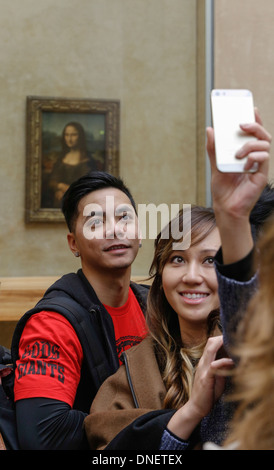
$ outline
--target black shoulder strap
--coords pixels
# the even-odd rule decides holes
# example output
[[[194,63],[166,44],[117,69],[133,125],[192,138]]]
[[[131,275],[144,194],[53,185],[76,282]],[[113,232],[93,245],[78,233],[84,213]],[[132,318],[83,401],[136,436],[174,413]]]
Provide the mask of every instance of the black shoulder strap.
[[[1,365],[11,364],[11,353],[10,349],[9,349],[4,346],[0,345],[0,365],[3,364]]]
[[[94,385],[98,388],[107,377],[112,373],[102,346],[91,324],[89,317],[90,313],[74,300],[68,297],[58,297],[56,298],[44,298],[32,309],[25,314],[18,322],[12,342],[12,352],[13,362],[15,362],[18,357],[18,352],[19,340],[26,322],[30,316],[43,310],[46,311],[54,311],[63,315],[71,324],[74,328],[81,344],[86,362],[93,379]]]

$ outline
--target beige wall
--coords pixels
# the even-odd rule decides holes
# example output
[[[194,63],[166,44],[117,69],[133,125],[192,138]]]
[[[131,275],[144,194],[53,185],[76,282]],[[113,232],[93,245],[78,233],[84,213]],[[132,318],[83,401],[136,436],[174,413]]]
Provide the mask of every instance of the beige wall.
[[[274,4],[273,0],[229,0],[215,0],[215,41],[214,45],[215,51],[215,88],[247,88],[253,91],[255,104],[259,109],[265,126],[274,137],[274,122],[273,118],[274,100],[273,78],[274,74],[273,46],[274,42]],[[270,173],[270,179],[274,180],[274,155],[272,150]]]
[[[1,60],[0,83],[1,150],[0,157],[0,276],[57,275],[77,269],[78,263],[71,255],[66,244],[66,228],[64,224],[24,224],[26,144],[25,139],[26,95],[106,99],[119,99],[121,103],[120,173],[133,192],[137,203],[175,203],[204,202],[204,156],[203,152],[204,132],[203,86],[204,80],[203,68],[204,0],[43,0],[0,0],[0,54]],[[253,90],[256,105],[260,110],[267,128],[274,136],[272,77],[274,73],[273,40],[274,4],[272,0],[247,0],[215,0],[214,87],[247,87]],[[152,255],[152,242],[145,240],[133,268],[133,274],[146,275]],[[274,179],[274,160],[272,156],[270,179]]]
[[[196,52],[197,48],[196,31],[196,0],[13,0],[9,2],[0,0],[0,55],[1,59],[0,86],[1,149],[0,158],[0,247],[1,253],[0,276],[58,275],[78,268],[78,264],[67,248],[65,225],[40,223],[26,225],[24,221],[25,175],[25,139],[26,95],[104,99],[119,99],[121,103],[120,173],[132,191],[137,203],[190,203],[196,201],[199,189],[203,192],[203,181],[198,189],[196,182],[198,162],[196,144],[197,101],[196,84],[197,69]],[[145,240],[132,273],[146,275],[152,256],[152,243]]]

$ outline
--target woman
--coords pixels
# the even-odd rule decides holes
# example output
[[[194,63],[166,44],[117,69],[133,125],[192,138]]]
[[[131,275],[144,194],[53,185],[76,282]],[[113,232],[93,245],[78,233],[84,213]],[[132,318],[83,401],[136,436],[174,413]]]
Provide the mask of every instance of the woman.
[[[273,188],[267,184],[269,168],[269,155],[272,136],[263,128],[260,116],[256,110],[256,123],[242,125],[242,130],[253,134],[258,139],[244,146],[250,168],[255,161],[258,165],[256,173],[232,174],[219,173],[216,166],[213,128],[208,129],[207,149],[211,166],[211,179],[213,206],[222,243],[222,269],[232,263],[241,263],[243,268],[240,283],[236,271],[228,284],[223,276],[218,276],[219,286],[223,282],[224,292],[240,306],[243,318],[234,337],[234,345],[233,352],[237,359],[237,366],[235,370],[235,392],[231,395],[238,403],[230,437],[225,443],[227,449],[274,449],[273,414],[273,359],[274,355],[273,344],[274,325],[273,318],[273,287],[274,235],[273,218],[269,229],[262,227],[266,217],[273,211]],[[220,296],[223,327],[227,330],[233,326],[233,315],[229,311],[229,302],[225,305],[221,296]],[[255,249],[250,221],[257,225],[256,233],[263,233],[261,241],[257,241]],[[254,276],[253,256],[254,252],[259,260],[258,272]],[[259,276],[259,290],[256,284]],[[235,284],[239,287],[235,293]],[[245,308],[249,300],[249,308]],[[210,445],[206,448],[215,448]]]
[[[224,357],[216,360],[216,354],[223,344],[219,323],[219,308],[218,285],[214,265],[214,257],[220,246],[220,240],[213,210],[195,206],[191,209],[191,246],[185,250],[173,250],[174,237],[160,233],[155,242],[155,254],[151,269],[153,279],[148,302],[147,318],[150,334],[139,346],[132,348],[130,352],[124,354],[125,367],[121,366],[117,373],[105,382],[96,397],[91,408],[91,414],[85,419],[85,427],[91,449],[102,449],[122,430],[117,438],[122,440],[113,448],[144,449],[166,449],[170,446],[181,449],[195,445],[201,440],[199,433],[193,433],[204,417],[209,414],[215,402],[221,395],[224,389],[225,378],[215,374],[218,370],[232,366],[232,360]],[[180,233],[183,227],[183,211],[178,214]],[[168,233],[170,234],[173,221],[168,224]],[[133,422],[132,427],[124,429],[128,424]],[[140,432],[135,433],[137,425]],[[134,421],[139,415],[141,419]]]
[[[273,292],[274,282],[273,272],[274,254],[274,221],[272,216],[264,230],[264,234],[258,244],[258,249],[257,253],[259,269],[259,290],[250,303],[242,323],[234,353],[239,360],[234,376],[235,389],[232,396],[239,404],[231,425],[231,434],[226,444],[233,444],[239,450],[274,450],[274,442],[273,410],[274,402],[273,398],[274,376],[274,344],[273,340],[274,330]]]
[[[53,192],[53,207],[60,207],[60,202],[64,194],[72,182],[79,178],[90,171],[97,169],[94,161],[87,150],[86,143],[86,138],[84,130],[81,124],[77,122],[69,122],[65,127],[62,134],[62,152],[52,171],[49,185]]]

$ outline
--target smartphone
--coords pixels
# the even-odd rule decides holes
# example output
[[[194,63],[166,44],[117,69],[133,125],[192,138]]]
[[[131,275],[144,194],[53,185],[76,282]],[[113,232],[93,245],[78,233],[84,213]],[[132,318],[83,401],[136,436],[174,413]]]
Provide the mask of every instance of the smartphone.
[[[212,117],[214,130],[216,159],[217,168],[222,172],[236,172],[234,173],[244,172],[244,168],[247,158],[238,160],[235,156],[236,152],[248,141],[256,139],[255,137],[248,135],[241,130],[240,124],[251,123],[255,122],[255,117],[252,91],[241,89],[214,89],[211,93],[211,97]],[[257,164],[254,164],[250,171],[256,171]]]

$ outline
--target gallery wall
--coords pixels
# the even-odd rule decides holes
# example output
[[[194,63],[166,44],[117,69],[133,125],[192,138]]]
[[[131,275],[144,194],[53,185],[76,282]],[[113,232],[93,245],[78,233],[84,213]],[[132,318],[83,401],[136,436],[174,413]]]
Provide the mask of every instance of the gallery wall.
[[[26,96],[120,100],[120,174],[132,191],[137,204],[176,204],[205,202],[204,109],[204,0],[12,0],[0,0],[0,52],[1,60],[0,83],[1,150],[0,155],[0,277],[23,276],[59,275],[76,269],[80,266],[69,251],[66,241],[67,230],[64,223],[25,223],[26,168]],[[267,129],[274,135],[272,78],[274,65],[272,57],[274,4],[272,0],[222,0],[215,0],[214,33],[214,87],[251,88]],[[144,239],[142,248],[133,266],[133,274],[146,277],[153,252],[153,240]],[[270,176],[274,178],[274,162],[272,157]]]
[[[274,137],[274,122],[273,118],[274,98],[273,84],[274,68],[273,52],[274,34],[273,26],[274,20],[274,2],[270,0],[261,0],[258,4],[257,0],[215,0],[214,39],[214,80],[216,88],[247,88],[253,91],[255,106],[258,108],[266,128]],[[270,181],[274,181],[274,155],[272,149],[270,164]]]
[[[0,83],[1,150],[0,157],[0,245],[1,253],[0,276],[26,276],[59,275],[77,269],[80,265],[67,248],[66,238],[67,230],[64,223],[25,223],[26,162],[26,96],[120,100],[120,174],[130,188],[138,204],[179,204],[196,202],[199,191],[203,191],[203,177],[197,189],[197,148],[196,144],[197,122],[197,0],[57,0],[14,0],[10,2],[0,0],[0,52],[1,60]],[[147,275],[153,251],[153,240],[145,240],[133,268],[134,275]]]

